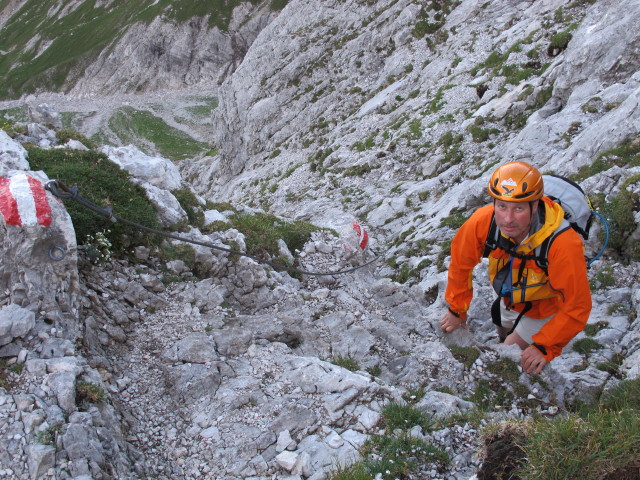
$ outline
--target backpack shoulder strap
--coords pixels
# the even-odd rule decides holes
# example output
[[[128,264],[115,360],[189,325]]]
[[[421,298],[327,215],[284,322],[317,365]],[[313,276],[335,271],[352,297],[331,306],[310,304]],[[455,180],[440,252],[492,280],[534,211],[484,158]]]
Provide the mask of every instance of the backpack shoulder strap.
[[[568,229],[572,228],[571,224],[566,219],[562,221],[560,226],[535,249],[535,260],[538,266],[544,270],[545,274],[548,274],[548,255],[551,245],[557,236]]]
[[[491,252],[497,248],[499,240],[500,234],[499,230],[495,221],[495,217],[496,216],[492,215],[491,223],[489,229],[487,237],[485,241],[485,245],[482,257],[488,257]]]

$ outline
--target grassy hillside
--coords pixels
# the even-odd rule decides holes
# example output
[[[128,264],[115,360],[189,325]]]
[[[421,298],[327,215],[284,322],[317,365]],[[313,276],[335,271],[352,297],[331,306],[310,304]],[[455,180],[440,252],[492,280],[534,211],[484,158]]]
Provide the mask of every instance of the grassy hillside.
[[[233,9],[240,4],[240,0],[213,0],[206,2],[195,0],[185,0],[178,2],[170,0],[142,0],[135,2],[116,0],[107,6],[97,6],[94,0],[77,3],[70,0],[59,0],[54,7],[49,2],[27,1],[3,26],[0,38],[0,77],[4,79],[0,86],[0,99],[18,98],[23,94],[38,91],[61,91],[78,80],[87,66],[93,62],[101,52],[110,48],[121,38],[130,25],[141,22],[147,24],[161,15],[164,21],[184,22],[193,17],[208,17],[209,26],[227,30]],[[7,2],[1,2],[0,7],[4,10],[7,6]],[[248,0],[255,5],[262,0]]]

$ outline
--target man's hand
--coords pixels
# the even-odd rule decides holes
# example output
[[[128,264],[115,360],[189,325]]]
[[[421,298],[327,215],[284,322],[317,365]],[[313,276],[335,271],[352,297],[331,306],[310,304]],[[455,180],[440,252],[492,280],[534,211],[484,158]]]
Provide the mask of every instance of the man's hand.
[[[467,329],[468,327],[465,319],[458,318],[454,314],[447,310],[440,322],[441,328],[443,332],[448,333],[452,332],[459,327]]]
[[[522,351],[521,360],[521,365],[523,369],[526,373],[532,373],[539,374],[547,363],[547,362],[542,353],[539,349],[532,345],[531,345]]]

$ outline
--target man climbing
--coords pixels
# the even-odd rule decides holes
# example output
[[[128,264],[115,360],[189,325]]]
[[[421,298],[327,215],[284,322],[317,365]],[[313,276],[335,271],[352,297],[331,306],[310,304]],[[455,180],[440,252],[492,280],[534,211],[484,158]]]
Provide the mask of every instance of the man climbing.
[[[547,363],[561,354],[563,347],[586,326],[592,305],[582,241],[577,232],[564,221],[564,213],[560,205],[545,196],[542,176],[537,169],[524,162],[516,161],[500,166],[491,177],[487,189],[494,203],[480,208],[461,226],[453,239],[445,299],[450,306],[440,322],[443,332],[450,333],[459,327],[467,328],[466,317],[473,293],[472,286],[473,269],[480,261],[482,256],[488,256],[490,281],[499,296],[492,308],[492,317],[501,340],[508,345],[517,344],[522,349],[521,364],[526,373],[540,373]]]

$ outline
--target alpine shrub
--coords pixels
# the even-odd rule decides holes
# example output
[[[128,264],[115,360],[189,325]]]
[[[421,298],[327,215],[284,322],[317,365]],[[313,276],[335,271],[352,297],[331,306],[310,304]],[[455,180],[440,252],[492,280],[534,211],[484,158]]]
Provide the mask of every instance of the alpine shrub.
[[[27,149],[32,170],[43,170],[49,178],[59,180],[69,187],[77,186],[79,195],[102,208],[111,207],[114,214],[125,219],[153,228],[159,228],[159,223],[157,219],[155,209],[147,197],[144,189],[130,181],[130,174],[109,160],[107,156],[92,150],[84,151],[61,149],[43,149],[30,145]],[[122,252],[131,245],[149,245],[159,240],[146,233],[121,223],[115,223],[72,200],[63,200],[72,219],[78,243],[82,245],[86,238],[90,238],[98,232],[102,232],[112,245],[112,252]]]

